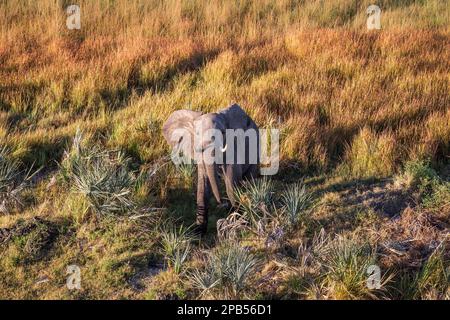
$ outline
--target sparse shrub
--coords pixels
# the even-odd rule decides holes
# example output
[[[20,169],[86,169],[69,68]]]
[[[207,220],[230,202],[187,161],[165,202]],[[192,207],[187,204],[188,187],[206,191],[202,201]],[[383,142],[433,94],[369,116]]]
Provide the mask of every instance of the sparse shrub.
[[[441,183],[435,183],[432,193],[429,195],[424,197],[423,202],[424,207],[429,209],[436,208],[440,208],[442,212],[450,212],[450,182],[443,182]]]
[[[42,258],[57,234],[57,230],[55,226],[52,222],[39,218],[33,218],[28,220],[19,220],[9,231],[9,239],[11,239],[19,249],[20,256],[18,257],[18,261],[26,263],[36,261]]]
[[[312,195],[306,191],[305,185],[302,185],[301,183],[297,183],[288,186],[286,190],[283,192],[281,201],[283,205],[287,220],[288,224],[292,227],[296,225],[305,218],[305,215],[310,207],[312,203]]]
[[[300,221],[304,221],[305,214],[312,204],[312,197],[301,184],[295,184],[291,185],[285,190],[280,199],[275,199],[273,182],[265,177],[260,179],[247,181],[240,187],[235,189],[235,197],[239,206],[240,214],[239,219],[224,227],[226,228],[230,227],[237,236],[236,231],[241,231],[248,230],[260,237],[265,238],[265,243],[267,247],[278,247],[282,242],[288,231],[293,229]]]
[[[287,226],[285,217],[280,209],[276,207],[275,203],[273,182],[266,177],[255,180],[245,181],[242,186],[234,190],[235,198],[239,206],[239,210],[241,214],[239,221],[234,221],[239,224],[238,229],[249,231],[261,239],[265,239],[265,246],[270,247],[277,248],[285,238]]]
[[[395,177],[395,184],[411,189],[419,191],[422,197],[422,203],[424,207],[429,209],[445,207],[449,205],[450,201],[450,183],[441,179],[435,170],[431,167],[429,162],[425,161],[410,161],[405,164],[403,173]]]
[[[321,268],[323,267],[321,259],[324,249],[329,244],[330,238],[323,228],[318,232],[316,232],[312,238],[305,241],[301,241],[298,246],[297,251],[293,256],[295,259],[295,264],[289,268],[288,274],[290,275],[286,278],[287,294],[291,296],[292,292],[296,298],[300,296],[303,298],[312,299],[319,299],[326,296],[325,289],[325,283],[317,281],[320,277]]]
[[[61,166],[63,176],[66,180],[71,182],[73,190],[82,195],[88,200],[90,209],[99,216],[112,216],[128,214],[133,212],[136,206],[133,200],[133,192],[136,180],[134,175],[129,168],[129,159],[124,157],[121,152],[101,151],[95,148],[87,148],[82,146],[82,137],[80,132],[77,132],[73,142],[72,149],[66,153],[65,158]]]
[[[193,234],[190,229],[183,226],[176,227],[172,222],[170,225],[166,223],[161,230],[161,243],[165,257],[169,267],[173,268],[174,272],[178,274],[182,271],[182,268],[187,260],[192,249],[191,243],[195,238]]]
[[[430,186],[438,177],[436,171],[430,167],[429,162],[425,161],[409,161],[405,164],[403,174],[397,177],[397,183],[405,184],[408,188],[420,188],[424,189]]]
[[[215,297],[220,297],[236,299],[241,298],[248,285],[250,279],[256,270],[259,262],[258,258],[247,249],[240,246],[238,243],[231,242],[214,249],[207,257],[205,269],[193,271],[189,276],[194,287],[200,290],[202,296],[209,294]]]
[[[51,243],[52,239],[56,232],[54,228],[50,223],[46,223],[38,220],[36,223],[35,228],[29,235],[28,233],[27,239],[23,248],[23,251],[29,259],[36,259],[40,258],[43,253],[44,249],[48,247]]]
[[[20,161],[12,159],[10,149],[6,147],[0,147],[0,213],[8,213],[15,207],[21,204],[21,194],[27,186],[32,176],[31,171],[27,172],[23,172],[20,168]]]
[[[209,259],[205,270],[195,270],[189,275],[191,283],[192,283],[193,287],[201,291],[200,297],[206,296],[208,294],[214,295],[214,291],[219,285],[221,280]]]

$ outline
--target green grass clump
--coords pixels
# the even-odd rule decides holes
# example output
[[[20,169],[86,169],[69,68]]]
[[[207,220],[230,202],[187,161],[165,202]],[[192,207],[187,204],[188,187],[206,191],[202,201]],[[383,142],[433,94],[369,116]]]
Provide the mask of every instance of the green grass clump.
[[[436,171],[430,166],[429,162],[425,161],[410,161],[405,164],[404,169],[403,175],[409,186],[415,188],[419,188],[423,189],[428,187],[435,182],[438,178]]]
[[[328,294],[330,298],[339,299],[358,299],[377,298],[376,292],[368,288],[367,283],[369,266],[378,265],[374,248],[368,243],[362,243],[356,239],[350,239],[339,236],[320,250],[319,259],[323,265],[324,277],[323,282],[327,289]],[[382,287],[386,281],[380,278]]]
[[[189,187],[192,186],[194,174],[196,170],[196,166],[192,163],[182,163],[176,166],[177,172],[180,177],[185,184],[185,185]]]
[[[268,209],[273,205],[273,193],[274,189],[273,182],[266,177],[259,179],[254,179],[244,182],[242,186],[234,189],[234,195],[240,209],[243,213],[245,218],[253,225],[256,225],[268,215]]]
[[[247,249],[240,246],[238,243],[230,242],[223,245],[213,250],[207,258],[205,268],[193,271],[190,277],[193,286],[201,291],[201,296],[209,295],[216,297],[236,299],[241,298],[248,287],[249,280],[253,275],[259,263],[259,259]]]
[[[177,227],[173,223],[167,224],[161,229],[161,243],[164,254],[169,267],[173,268],[174,272],[178,274],[181,272],[184,265],[187,261],[192,250],[192,246],[191,243],[195,238],[190,228],[187,228],[182,225]]]
[[[133,192],[135,188],[136,179],[134,174],[129,168],[129,159],[125,157],[121,152],[101,151],[95,148],[86,148],[82,146],[82,140],[81,133],[78,132],[74,139],[72,149],[66,153],[66,156],[61,166],[63,176],[72,186],[74,192],[80,194],[87,199],[89,204],[88,208],[92,210],[97,216],[112,216],[129,215],[135,211],[136,205],[133,199]]]
[[[432,193],[429,195],[424,197],[423,201],[423,205],[427,208],[441,208],[443,211],[450,212],[450,182],[443,182],[441,183],[437,183],[434,185]]]
[[[434,169],[433,169],[428,161],[415,161],[409,161],[405,164],[403,172],[396,177],[396,183],[412,190],[416,190],[422,195],[422,203],[425,208],[432,209],[439,208],[443,211],[450,205],[450,182],[442,180]]]
[[[450,281],[450,260],[446,254],[445,247],[446,243],[444,240],[427,258],[416,272],[407,272],[403,271],[401,275],[397,280],[397,285],[399,293],[403,299],[429,299],[433,300],[450,298],[450,289],[449,285]]]
[[[289,185],[282,195],[282,199],[281,200],[288,223],[291,227],[295,226],[304,219],[308,209],[311,207],[312,201],[312,195],[307,191],[305,186],[300,183]]]
[[[19,160],[13,159],[10,149],[6,147],[0,147],[0,213],[8,213],[16,207],[16,206],[21,204],[21,194],[28,185],[28,183],[32,176],[31,171],[27,172],[23,172],[21,169],[21,164]]]
[[[450,262],[449,258],[445,256],[445,241],[437,248],[436,248],[423,265],[415,280],[415,284],[417,289],[415,298],[443,299],[449,296],[450,272]]]

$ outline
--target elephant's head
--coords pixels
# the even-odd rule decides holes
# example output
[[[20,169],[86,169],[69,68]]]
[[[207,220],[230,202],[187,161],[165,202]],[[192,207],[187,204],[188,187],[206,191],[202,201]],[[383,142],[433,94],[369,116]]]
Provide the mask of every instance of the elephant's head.
[[[203,114],[200,112],[189,110],[178,110],[171,114],[171,115],[163,125],[162,130],[164,136],[166,140],[172,148],[177,152],[182,152],[184,156],[191,160],[194,158],[194,121],[199,118]]]
[[[204,173],[207,177],[211,186],[211,189],[217,201],[221,204],[221,199],[218,186],[218,164],[216,160],[220,158],[220,153],[223,153],[226,149],[223,144],[226,127],[226,120],[224,116],[216,113],[203,114],[199,112],[188,110],[178,110],[172,114],[163,126],[163,134],[165,138],[172,147],[175,153],[181,152],[184,156],[190,160],[194,160],[198,165],[199,172]]]

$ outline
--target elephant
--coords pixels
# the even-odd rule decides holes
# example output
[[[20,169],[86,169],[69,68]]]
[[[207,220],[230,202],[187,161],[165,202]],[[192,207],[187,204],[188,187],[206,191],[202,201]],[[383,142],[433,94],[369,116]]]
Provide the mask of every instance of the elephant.
[[[194,160],[198,170],[197,196],[196,231],[203,236],[207,230],[209,201],[212,193],[219,206],[227,207],[227,205],[236,206],[233,189],[245,179],[255,179],[259,174],[260,149],[259,144],[259,130],[256,124],[239,105],[233,104],[228,107],[215,113],[203,113],[198,111],[186,110],[179,110],[172,113],[162,127],[163,136],[172,148],[172,154],[180,152],[190,161]],[[222,199],[219,189],[219,176],[224,178],[228,200]]]

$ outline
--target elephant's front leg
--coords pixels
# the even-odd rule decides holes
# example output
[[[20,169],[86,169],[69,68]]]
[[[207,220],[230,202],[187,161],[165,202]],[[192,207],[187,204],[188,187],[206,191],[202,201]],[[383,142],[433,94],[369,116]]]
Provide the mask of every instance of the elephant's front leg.
[[[230,202],[231,206],[236,208],[237,205],[234,194],[234,189],[242,179],[242,166],[240,165],[233,164],[229,164],[225,166],[225,169],[224,176],[225,182],[227,195]]]
[[[204,165],[199,163],[198,168],[198,174],[197,197],[197,204],[196,223],[199,233],[205,234],[207,230],[208,218],[208,211],[209,201],[211,194],[211,187],[205,171]]]

